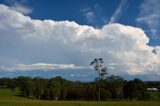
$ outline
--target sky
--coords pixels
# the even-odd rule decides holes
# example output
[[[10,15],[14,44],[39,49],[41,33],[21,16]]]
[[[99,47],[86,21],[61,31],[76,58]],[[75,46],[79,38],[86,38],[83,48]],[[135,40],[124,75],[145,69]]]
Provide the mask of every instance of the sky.
[[[109,75],[113,74],[121,76],[125,79],[139,78],[143,80],[151,80],[155,81],[160,80],[160,11],[160,0],[46,0],[0,0],[0,77],[16,77],[21,75],[34,77],[37,76],[48,78],[56,76],[61,76],[69,80],[92,81],[97,77],[97,72],[90,66],[90,62],[95,58],[103,58],[105,64],[102,64],[108,68]]]

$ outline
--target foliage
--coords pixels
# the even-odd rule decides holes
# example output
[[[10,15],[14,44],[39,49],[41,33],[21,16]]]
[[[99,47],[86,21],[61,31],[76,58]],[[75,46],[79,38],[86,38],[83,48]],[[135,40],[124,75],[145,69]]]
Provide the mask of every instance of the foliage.
[[[21,77],[13,78],[14,79],[6,78],[0,78],[1,89],[6,87],[10,89],[13,93],[17,92],[16,89],[18,89],[18,96],[19,95],[23,97],[32,99],[51,100],[87,100],[89,101],[94,100],[98,100],[99,98],[98,97],[99,89],[97,85],[99,84],[99,80],[96,80],[92,82],[88,82],[70,81],[64,79],[60,77],[50,78],[52,79],[46,79],[39,77],[32,78],[28,77],[20,76]],[[126,81],[122,78],[118,76],[111,75],[105,79],[101,79],[100,81],[101,91],[101,100],[106,101],[106,100],[110,101],[111,100],[115,101],[124,100],[128,100],[128,99],[132,101],[135,100],[150,100],[148,99],[154,100],[154,99],[158,100],[160,94],[156,92],[154,93],[149,92],[146,90],[148,86],[152,83],[147,84],[149,83],[144,82],[139,79],[129,80],[131,81]],[[154,85],[159,86],[159,85],[154,84]]]
[[[32,99],[32,100],[30,99],[17,96],[14,96],[18,94],[18,89],[15,90],[15,92],[12,92],[10,89],[6,88],[0,88],[0,106],[159,106],[160,102],[160,101],[135,101],[131,102],[125,101],[115,101],[117,102],[105,101],[98,102],[94,101],[56,101],[38,100]]]

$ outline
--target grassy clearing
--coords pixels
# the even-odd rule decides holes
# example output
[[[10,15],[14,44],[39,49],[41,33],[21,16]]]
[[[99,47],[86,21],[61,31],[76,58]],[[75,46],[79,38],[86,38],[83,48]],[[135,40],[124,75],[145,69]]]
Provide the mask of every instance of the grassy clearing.
[[[99,102],[93,101],[95,102],[81,101],[55,101],[57,102],[53,101],[43,101],[39,100],[41,101],[37,100],[0,100],[0,106],[159,106],[160,104],[160,102],[156,101],[152,102],[151,101],[149,102],[144,102],[146,101],[140,102]]]
[[[53,101],[36,100],[32,100],[25,98],[17,96],[13,96],[18,94],[18,91],[17,91],[13,93],[12,94],[11,90],[4,88],[0,88],[0,106],[160,106],[160,101],[149,101],[127,102],[112,102],[106,101],[102,102],[92,101],[55,101],[57,102]]]
[[[19,94],[19,92],[17,89],[15,92],[11,92],[11,90],[6,88],[0,88],[0,100],[23,100],[28,99],[23,97],[17,96],[15,96]]]
[[[155,100],[159,100],[160,92],[150,92],[151,98],[151,99]]]

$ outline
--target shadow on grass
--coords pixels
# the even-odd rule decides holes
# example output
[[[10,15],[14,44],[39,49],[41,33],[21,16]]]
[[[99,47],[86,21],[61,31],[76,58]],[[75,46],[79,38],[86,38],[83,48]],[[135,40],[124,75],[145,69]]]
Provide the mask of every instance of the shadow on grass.
[[[12,96],[20,97],[24,97],[24,96],[20,94],[16,94]]]

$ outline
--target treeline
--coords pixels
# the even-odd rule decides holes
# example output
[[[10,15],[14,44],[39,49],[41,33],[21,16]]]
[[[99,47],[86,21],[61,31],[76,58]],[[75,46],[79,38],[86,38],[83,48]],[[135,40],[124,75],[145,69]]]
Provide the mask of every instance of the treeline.
[[[127,81],[122,78],[121,77],[112,75],[103,80],[96,80],[92,82],[69,81],[60,77],[51,78],[49,79],[45,79],[40,77],[36,77],[34,78],[21,76],[16,78],[0,78],[0,86],[2,87],[6,87],[10,88],[13,93],[16,89],[20,89],[20,95],[24,97],[31,98],[35,98],[45,100],[98,100],[98,95],[99,90],[98,88],[100,85],[101,95],[101,100],[114,100],[112,101],[121,100],[146,100],[150,99],[150,95],[148,91],[146,89],[151,86],[153,87],[153,85],[159,87],[160,89],[160,84],[159,82],[152,84],[150,81],[149,83],[141,81],[140,79],[135,79],[128,81]]]

